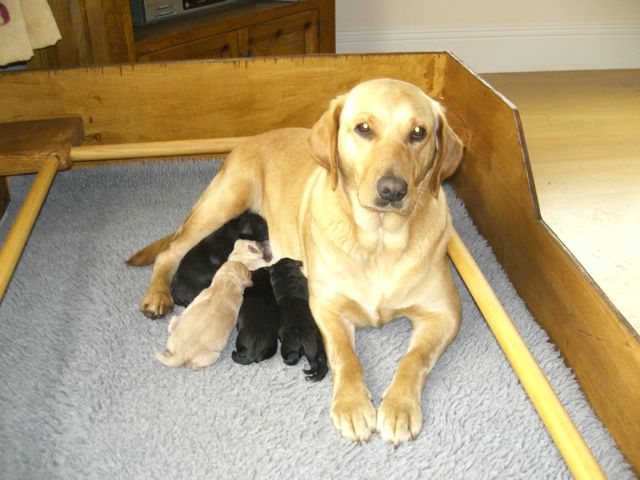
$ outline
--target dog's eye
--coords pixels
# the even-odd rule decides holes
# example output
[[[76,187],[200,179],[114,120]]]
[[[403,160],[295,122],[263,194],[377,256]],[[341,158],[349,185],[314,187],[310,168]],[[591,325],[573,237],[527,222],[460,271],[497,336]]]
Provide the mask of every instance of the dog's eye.
[[[426,131],[423,127],[417,126],[411,131],[410,136],[410,140],[413,142],[419,142],[425,139],[426,135]]]
[[[368,138],[372,136],[373,134],[369,124],[365,122],[366,123],[361,123],[357,125],[356,124],[355,130],[361,137]]]

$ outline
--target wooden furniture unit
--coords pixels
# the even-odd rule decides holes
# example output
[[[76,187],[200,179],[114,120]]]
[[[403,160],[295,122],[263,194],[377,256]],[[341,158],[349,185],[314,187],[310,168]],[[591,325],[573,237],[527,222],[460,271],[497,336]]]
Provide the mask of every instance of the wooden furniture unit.
[[[128,0],[48,0],[61,33],[62,38],[56,45],[36,51],[34,57],[29,63],[29,68],[56,68],[132,62],[135,57],[135,46],[130,9]]]
[[[251,16],[246,16],[241,9],[227,12],[226,18],[241,18],[243,26],[233,28],[234,23],[223,22],[221,17],[216,22],[208,22],[209,16],[190,19],[178,23],[174,26],[159,24],[144,28],[136,45],[138,61],[148,61],[186,59],[288,55],[318,53],[318,9],[307,10],[254,24],[258,19]]]
[[[129,0],[73,0],[70,4],[64,0],[49,0],[63,37],[57,45],[38,51],[29,64],[30,68],[56,68],[103,64],[192,59],[330,53],[335,52],[335,0],[300,0],[294,3],[263,1],[175,19],[141,27],[132,27]]]
[[[0,76],[0,122],[68,116],[82,116],[88,136],[100,137],[105,144],[134,142],[246,136],[277,127],[312,126],[335,95],[366,79],[388,76],[415,83],[446,106],[450,123],[466,144],[465,158],[451,181],[482,234],[486,237],[522,298],[573,369],[587,397],[636,471],[640,473],[640,409],[634,407],[640,404],[640,343],[616,311],[545,224],[541,221],[520,119],[515,107],[448,53],[320,56],[267,59],[152,64],[57,71],[54,75],[44,72],[15,72]],[[176,111],[189,118],[190,122],[175,122]]]

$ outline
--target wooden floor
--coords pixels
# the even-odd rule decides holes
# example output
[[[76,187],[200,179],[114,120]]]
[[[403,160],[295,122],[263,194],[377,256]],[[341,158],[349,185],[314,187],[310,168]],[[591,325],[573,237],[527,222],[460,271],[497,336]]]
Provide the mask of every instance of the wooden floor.
[[[543,219],[572,253],[635,330],[640,333],[640,70],[487,74],[482,77],[515,104],[520,111]]]

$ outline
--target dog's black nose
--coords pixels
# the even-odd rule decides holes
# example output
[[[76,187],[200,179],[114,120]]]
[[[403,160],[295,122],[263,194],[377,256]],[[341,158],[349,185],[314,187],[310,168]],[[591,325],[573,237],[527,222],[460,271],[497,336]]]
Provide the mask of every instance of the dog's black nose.
[[[381,199],[390,202],[396,202],[401,200],[406,196],[408,187],[407,182],[399,178],[392,176],[382,176],[377,183],[377,192]]]

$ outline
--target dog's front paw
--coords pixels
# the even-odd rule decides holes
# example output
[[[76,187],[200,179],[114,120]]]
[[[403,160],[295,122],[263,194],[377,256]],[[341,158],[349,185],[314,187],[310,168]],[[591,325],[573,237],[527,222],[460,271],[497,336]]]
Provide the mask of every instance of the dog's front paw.
[[[410,439],[416,439],[422,427],[422,416],[420,403],[413,399],[390,396],[384,398],[378,410],[377,417],[377,429],[383,440],[387,443],[396,446]]]
[[[173,301],[170,294],[166,292],[148,292],[143,298],[140,304],[140,309],[145,316],[151,319],[157,319],[163,317],[173,310]]]
[[[335,426],[343,436],[352,441],[360,443],[365,443],[376,430],[376,411],[367,393],[348,396],[347,395],[335,396],[331,410],[331,416]]]

